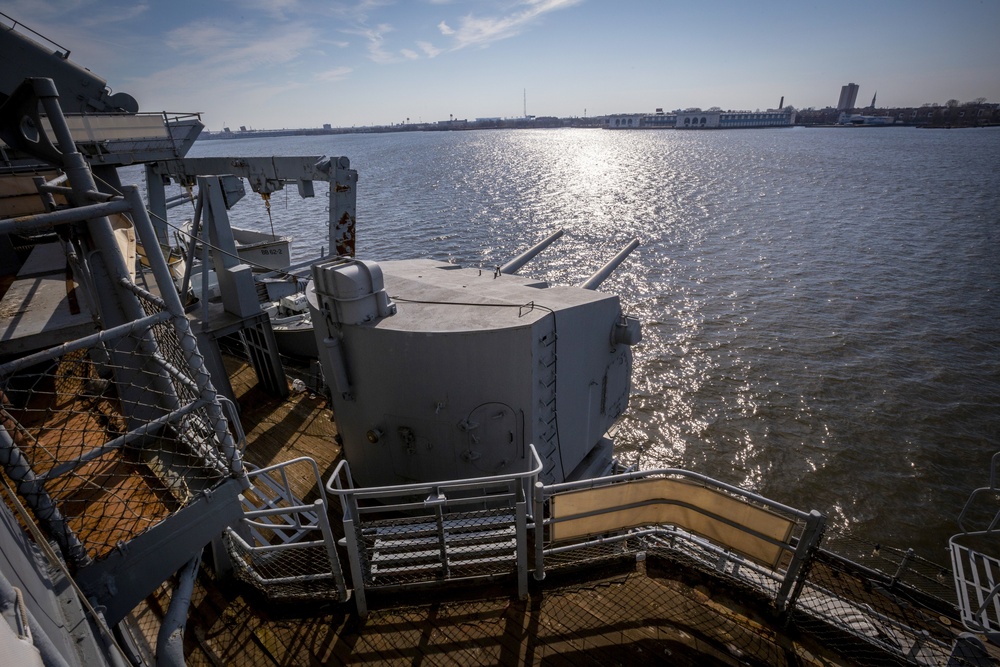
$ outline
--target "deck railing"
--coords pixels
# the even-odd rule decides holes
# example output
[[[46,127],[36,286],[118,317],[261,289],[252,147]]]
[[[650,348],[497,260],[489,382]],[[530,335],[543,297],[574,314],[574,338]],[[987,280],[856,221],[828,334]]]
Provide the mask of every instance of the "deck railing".
[[[363,615],[367,612],[365,589],[388,588],[472,578],[517,575],[519,596],[527,596],[528,564],[528,496],[543,466],[534,447],[529,445],[531,467],[527,471],[498,476],[392,486],[355,488],[351,479],[349,463],[342,461],[332,473],[326,485],[326,491],[339,497],[343,509],[344,545],[347,550],[358,612]]]
[[[540,464],[532,447],[533,469],[517,475],[373,488],[353,488],[348,464],[342,462],[330,477],[325,488],[342,502],[345,538],[340,542],[348,556],[358,613],[367,615],[366,591],[441,584],[467,578],[517,577],[519,596],[527,595],[527,573],[542,581],[551,572],[573,568],[584,570],[614,559],[642,560],[654,556],[661,562],[674,562],[731,583],[735,590],[752,591],[779,616],[824,637],[852,636],[877,655],[896,655],[925,664],[943,664],[951,648],[946,639],[924,627],[929,614],[914,608],[916,598],[900,580],[906,567],[906,557],[895,576],[866,572],[820,549],[826,519],[816,511],[805,512],[690,471],[671,469],[637,472],[547,486],[536,481]],[[525,502],[524,484],[531,484],[531,503]]]
[[[963,624],[969,630],[986,634],[995,642],[1000,642],[1000,548],[1000,452],[996,452],[991,459],[989,486],[978,488],[971,493],[958,519],[959,526],[962,532],[951,537],[949,543],[956,591]]]
[[[332,599],[343,601],[347,599],[345,582],[336,548],[336,542],[327,511],[328,503],[317,464],[309,457],[298,458],[247,472],[253,486],[240,496],[244,509],[243,523],[226,530],[230,555],[238,566],[235,570],[238,577],[245,580],[273,599]],[[296,493],[290,478],[289,470],[295,470],[295,478],[311,479],[312,483],[308,493]],[[302,500],[299,496],[315,497],[312,501]],[[302,468],[308,468],[306,475],[301,472]]]
[[[527,471],[503,476],[357,489],[351,481],[349,463],[341,462],[327,481],[326,491],[339,496],[343,509],[344,539],[359,611],[365,613],[365,589],[392,588],[472,577],[493,577],[517,573],[519,595],[527,594],[527,572],[532,571],[536,580],[544,579],[547,570],[627,553],[672,552],[715,562],[718,570],[754,582],[771,596],[778,610],[790,606],[801,585],[806,562],[822,536],[825,519],[817,512],[804,512],[688,471],[670,469],[632,473],[548,486],[536,481],[541,463],[532,447],[533,468]],[[533,489],[530,509],[524,489]],[[529,568],[528,547],[533,548],[533,558]]]
[[[778,610],[793,604],[807,560],[821,539],[826,519],[816,511],[804,512],[693,472],[675,468],[637,472],[547,486],[537,485],[534,496],[534,517],[547,517],[535,526],[535,579],[544,579],[546,568],[561,567],[597,557],[627,553],[666,552],[679,553],[715,563],[717,571],[752,580],[771,595]]]
[[[59,229],[59,241],[37,244],[4,299],[9,312],[3,323],[4,363],[0,365],[0,463],[40,525],[60,547],[81,588],[106,608],[106,617],[114,624],[240,514],[236,494],[246,483],[243,464],[195,336],[162,257],[149,264],[156,290],[139,287],[134,276],[134,244],[154,247],[157,241],[141,197],[133,185],[114,195],[99,190],[84,157],[78,151],[51,79],[33,79],[24,114],[33,121],[7,140],[62,168],[68,179],[35,179],[41,213],[0,220],[0,234],[44,234]],[[39,135],[42,108],[55,137]],[[74,206],[55,208],[52,195],[64,195]]]

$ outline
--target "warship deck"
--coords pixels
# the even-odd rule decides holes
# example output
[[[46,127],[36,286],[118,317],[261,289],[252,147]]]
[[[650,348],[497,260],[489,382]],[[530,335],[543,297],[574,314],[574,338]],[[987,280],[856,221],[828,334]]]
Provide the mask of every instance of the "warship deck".
[[[651,664],[700,665],[864,665],[878,653],[859,641],[846,654],[843,649],[854,644],[835,630],[814,626],[811,633],[782,629],[782,619],[749,592],[711,586],[711,576],[658,558],[638,559],[631,556],[584,571],[550,573],[544,582],[533,582],[526,600],[519,600],[511,585],[500,582],[371,595],[366,619],[358,616],[352,603],[277,603],[240,584],[219,585],[204,562],[191,605],[184,645],[188,665],[443,665],[447,664],[606,665]],[[334,445],[335,427],[326,401],[305,391],[280,400],[257,389],[252,368],[233,366],[233,382],[247,436],[246,461],[260,467],[299,456],[312,456],[326,476],[333,468],[340,450]],[[163,585],[132,613],[135,625],[153,646],[156,630],[169,602],[173,586]],[[305,495],[313,481],[305,477],[291,481]],[[835,636],[840,643],[836,654],[823,647]]]
[[[233,582],[219,583],[207,562],[202,564],[185,634],[185,655],[188,665],[451,664],[631,664],[726,665],[839,664],[817,645],[787,638],[774,630],[774,620],[760,622],[737,598],[709,593],[710,588],[653,559],[638,562],[633,556],[603,563],[583,573],[550,573],[544,582],[533,582],[526,599],[520,599],[509,581],[454,585],[441,589],[371,594],[368,617],[359,617],[351,600],[344,603],[291,603],[271,601],[249,587]],[[246,438],[245,461],[258,469],[299,457],[313,458],[324,481],[331,475],[340,455],[332,413],[325,399],[306,391],[281,399],[264,391],[251,365],[227,357],[227,366]],[[141,532],[175,508],[169,488],[118,449],[86,466],[55,490],[78,505],[70,525],[92,545],[91,556],[101,558],[123,538]],[[52,387],[40,393],[39,400],[53,400],[57,405],[12,413],[42,434],[37,444],[56,459],[65,458],[63,449],[94,446],[123,430],[115,401],[82,355],[67,355],[50,371]],[[174,590],[171,581],[160,587],[131,613],[152,664],[157,632]],[[298,498],[314,499],[315,482],[307,470],[289,469],[289,484]],[[84,472],[100,465],[112,466],[97,500]]]
[[[643,562],[597,578],[537,588],[522,602],[508,589],[487,585],[433,593],[375,597],[368,618],[358,618],[351,604],[293,605],[270,602],[241,586],[219,587],[204,563],[191,607],[185,641],[188,665],[291,665],[370,664],[374,665],[457,664],[616,665],[669,661],[678,665],[747,664],[712,647],[714,642],[683,629],[703,620],[712,603],[706,593],[672,580],[647,576]],[[281,400],[261,390],[251,367],[235,363],[229,367],[247,439],[245,460],[258,468],[300,456],[313,457],[326,477],[332,469],[340,450],[334,443],[336,428],[326,401],[305,391]],[[168,604],[172,588],[164,585],[133,616],[153,645],[159,621]],[[304,476],[291,481],[298,494],[307,494],[313,481]],[[719,631],[727,635],[741,631],[736,623],[722,621]],[[765,664],[783,664],[772,656]],[[758,641],[745,636],[738,643]]]
[[[508,590],[492,584],[431,593],[375,597],[367,619],[358,618],[352,604],[296,605],[273,603],[241,587],[218,587],[205,565],[193,598],[185,640],[188,665],[436,665],[443,664],[612,665],[664,663],[683,665],[790,664],[780,654],[811,656],[813,652],[790,645],[766,657],[743,659],[716,649],[727,637],[735,645],[771,644],[775,634],[755,624],[748,628],[725,617],[743,615],[730,601],[712,601],[706,592],[662,576],[648,576],[645,564],[621,565],[595,579],[570,580],[533,589],[528,600],[520,600]],[[332,441],[336,430],[324,400],[302,393],[280,402],[253,386],[253,371],[245,367],[234,373],[233,381],[247,435],[246,460],[257,467],[299,456],[313,456],[322,470],[331,471],[338,451]],[[154,633],[169,602],[171,588],[163,585],[134,616],[139,625]],[[718,614],[714,632],[693,630]],[[305,494],[311,479],[293,480]]]
[[[220,582],[204,560],[189,613],[183,648],[188,665],[456,664],[605,665],[646,664],[709,665],[833,665],[914,664],[879,648],[889,640],[884,625],[845,629],[845,622],[863,611],[869,618],[896,619],[905,626],[935,639],[937,650],[916,664],[946,664],[947,648],[962,629],[951,613],[925,608],[895,594],[872,576],[820,558],[811,564],[810,589],[791,616],[779,614],[766,598],[721,576],[714,566],[631,552],[571,569],[551,569],[542,582],[531,581],[526,598],[519,598],[512,581],[501,578],[484,583],[461,581],[402,591],[369,591],[368,616],[359,616],[353,602],[278,602],[239,582]],[[305,390],[281,399],[262,390],[252,366],[230,359],[226,360],[246,437],[245,461],[257,469],[304,456],[315,461],[323,481],[334,471],[340,453],[332,411],[323,397]],[[166,582],[131,612],[132,624],[152,663],[156,636],[174,590],[173,582]],[[114,494],[113,508],[143,505],[142,521],[150,521],[153,507],[168,511],[171,497],[144,476],[126,475]],[[96,544],[113,545],[116,535],[102,533],[95,511],[78,511],[80,533]],[[295,495],[306,500],[314,500],[316,486],[311,470],[288,469],[288,481]],[[47,437],[93,430],[76,424],[42,431]],[[116,412],[106,398],[90,398],[104,415]],[[77,394],[75,384],[54,391],[55,398]],[[66,372],[58,377],[79,382],[90,375]],[[329,511],[335,531],[340,525],[339,507]],[[927,582],[941,573],[913,571]],[[1000,664],[991,644],[991,661],[979,664]],[[117,432],[113,418],[100,424]],[[894,571],[898,564],[882,564],[881,571]],[[66,357],[59,369],[75,361]]]
[[[531,581],[525,599],[519,598],[512,580],[440,582],[432,587],[369,591],[367,616],[358,615],[353,599],[345,602],[290,602],[271,599],[243,583],[220,582],[204,560],[189,613],[183,647],[188,665],[456,664],[603,665],[650,664],[703,665],[834,665],[915,664],[898,657],[914,650],[891,634],[890,627],[906,627],[933,639],[932,651],[916,664],[944,665],[948,648],[962,629],[950,611],[917,606],[870,573],[821,558],[812,563],[809,578],[811,594],[803,596],[799,610],[783,615],[750,587],[737,585],[714,565],[632,551],[615,556],[609,554],[581,567],[549,570],[543,582]],[[318,394],[292,391],[285,400],[264,391],[252,366],[227,357],[227,366],[246,438],[244,460],[253,467],[262,468],[300,457],[312,458],[324,482],[339,464],[336,426],[328,402]],[[172,495],[141,467],[126,459],[114,487],[105,485],[100,513],[82,477],[72,477],[58,492],[81,505],[70,525],[102,554],[117,543],[120,533],[138,532],[172,507]],[[40,441],[50,453],[78,442],[80,433],[118,432],[116,404],[100,391],[87,394],[92,373],[74,369],[82,360],[68,354],[52,372],[54,409],[23,411],[22,420],[47,419]],[[159,628],[175,588],[169,581],[132,610],[132,625],[151,662]],[[310,468],[288,468],[288,483],[296,496],[310,502],[316,498],[316,481]],[[60,411],[58,402],[80,394],[100,418],[97,426],[82,422],[91,417],[71,405]],[[860,613],[902,626],[849,624]],[[926,584],[940,578],[940,570],[912,570]],[[340,530],[339,505],[330,509],[331,526]],[[899,562],[878,564],[881,572],[896,572]],[[994,646],[988,645],[992,661],[977,664],[1000,664]]]
[[[637,571],[539,589],[523,601],[491,589],[439,596],[433,601],[404,598],[384,601],[362,621],[349,606],[333,608],[268,607],[257,600],[201,586],[193,598],[185,642],[188,665],[552,665],[613,665],[648,664],[699,665],[844,665],[831,656],[821,657],[822,649],[789,642],[784,646],[775,643],[775,633],[755,623],[747,626],[745,612],[727,600],[712,599],[706,592],[666,578],[648,576],[642,566]],[[166,610],[165,590],[151,600],[146,614]],[[735,646],[756,646],[755,654],[743,654]],[[711,618],[711,631],[697,630]],[[734,648],[731,653],[722,649],[727,643]]]

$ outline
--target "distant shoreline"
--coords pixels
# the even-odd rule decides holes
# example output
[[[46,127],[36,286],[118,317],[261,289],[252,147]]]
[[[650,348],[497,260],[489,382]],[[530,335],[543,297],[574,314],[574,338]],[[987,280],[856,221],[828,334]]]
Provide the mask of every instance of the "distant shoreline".
[[[954,106],[925,106],[914,108],[851,109],[843,111],[832,108],[796,110],[792,107],[785,107],[792,116],[790,123],[773,123],[767,119],[761,122],[713,123],[719,127],[677,128],[672,123],[642,122],[646,116],[660,120],[672,114],[701,113],[700,109],[693,108],[664,115],[660,109],[652,115],[634,114],[579,117],[530,116],[503,118],[451,118],[439,121],[344,127],[334,127],[330,124],[314,128],[248,129],[242,126],[234,132],[228,127],[221,131],[204,130],[199,138],[207,140],[280,137],[285,136],[318,136],[412,132],[462,131],[488,129],[547,129],[572,127],[621,131],[681,129],[686,131],[712,129],[750,129],[792,127],[917,127],[949,129],[1000,126],[1000,104],[983,102]],[[716,112],[723,115],[742,112],[723,112],[714,108],[705,114]],[[638,119],[635,123],[630,120],[617,123],[621,118]],[[747,113],[767,116],[758,112]]]
[[[430,127],[426,125],[380,126],[353,128],[311,128],[268,130],[248,130],[233,132],[218,132],[204,131],[197,140],[247,139],[293,136],[331,136],[335,135],[419,132],[464,131],[491,129],[559,129],[567,127],[590,129],[605,129],[600,125],[585,125],[495,126],[471,124],[453,127]],[[920,129],[977,129],[991,127],[1000,127],[1000,123],[988,123],[977,125],[933,125],[908,123],[851,125],[849,124],[803,123],[785,127],[766,128],[711,128],[711,130],[688,130],[673,128],[639,128],[615,131],[619,132],[642,131],[679,131],[686,132],[721,131],[754,129],[827,128],[849,129],[864,128],[889,128],[912,127]]]

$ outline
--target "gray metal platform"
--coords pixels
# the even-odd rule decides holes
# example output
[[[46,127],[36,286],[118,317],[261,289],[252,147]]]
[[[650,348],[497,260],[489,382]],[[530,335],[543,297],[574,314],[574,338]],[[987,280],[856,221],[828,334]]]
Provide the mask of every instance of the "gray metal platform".
[[[57,345],[69,339],[78,338],[97,331],[85,292],[74,280],[69,270],[64,250],[59,243],[46,243],[35,247],[0,301],[0,348],[6,354],[20,354]]]

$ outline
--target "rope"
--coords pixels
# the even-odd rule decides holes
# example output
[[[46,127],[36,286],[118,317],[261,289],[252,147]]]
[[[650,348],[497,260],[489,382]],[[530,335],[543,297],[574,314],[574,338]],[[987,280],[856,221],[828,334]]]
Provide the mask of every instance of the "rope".
[[[270,193],[261,193],[261,196],[264,201],[270,224],[272,237],[278,238],[274,231],[272,213],[271,215],[271,210]]]

